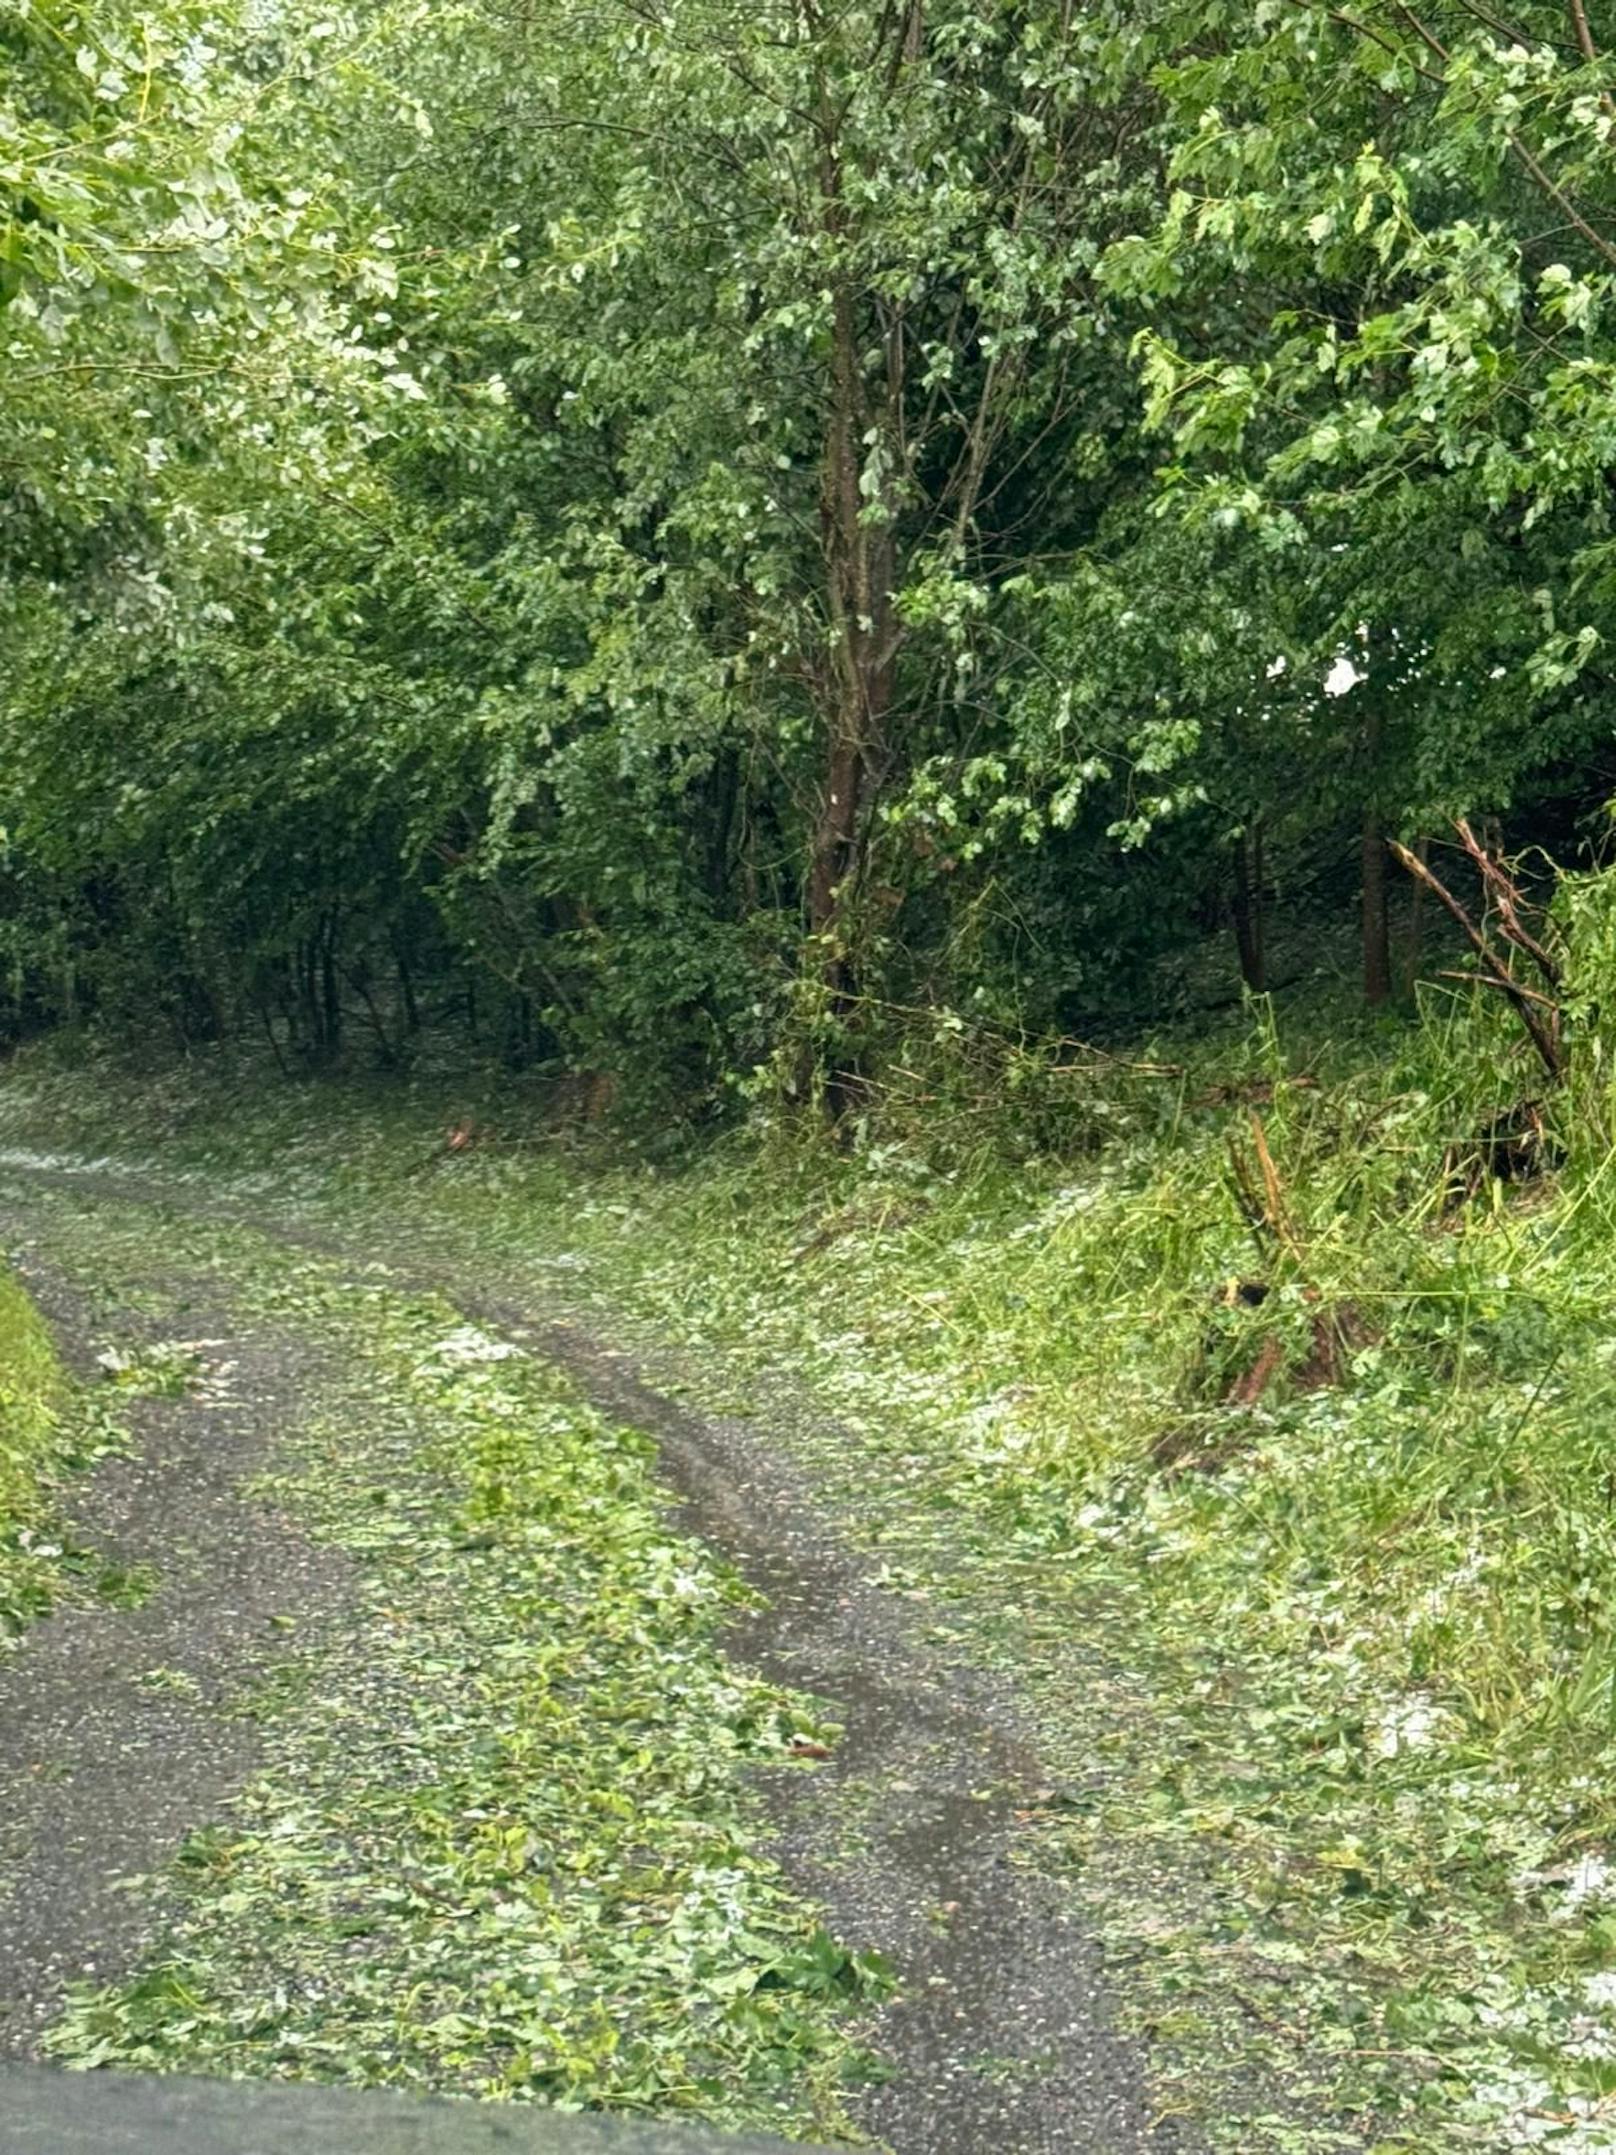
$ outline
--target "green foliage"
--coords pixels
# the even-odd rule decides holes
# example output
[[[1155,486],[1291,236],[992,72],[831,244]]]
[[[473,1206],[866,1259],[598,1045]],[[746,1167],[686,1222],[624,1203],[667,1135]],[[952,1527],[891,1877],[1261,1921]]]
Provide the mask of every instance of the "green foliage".
[[[56,1557],[62,1554],[46,1525],[45,1494],[50,1475],[63,1460],[62,1413],[66,1385],[46,1330],[12,1271],[0,1267],[0,1638],[15,1630],[47,1600]]]
[[[1603,431],[1611,355],[1604,315],[1616,250],[1605,137],[1610,75],[1579,8],[1529,7],[1506,23],[1461,1],[1427,10],[1264,5],[1234,26],[1219,8],[1201,18],[1216,37],[1158,71],[1173,144],[1170,195],[1159,223],[1112,250],[1106,274],[1145,309],[1137,340],[1151,425],[1170,436],[1178,462],[1167,484],[1217,527],[1248,530],[1326,602],[1316,632],[1340,646],[1362,622],[1395,664],[1405,716],[1391,800],[1404,816],[1506,803],[1524,776],[1556,755],[1583,754],[1604,737],[1600,651],[1608,635]]]
[[[342,15],[8,12],[0,43],[6,444],[1,924],[13,1033],[64,1020],[199,1042],[267,1033],[288,1069],[352,1046],[396,1068],[437,1024],[650,1111],[723,1112],[763,1069],[836,1105],[881,1055],[880,1002],[944,1001],[1015,1032],[1093,1024],[1227,913],[1241,860],[1257,903],[1320,920],[1351,905],[1353,834],[1490,809],[1558,826],[1599,799],[1607,606],[1604,69],[1540,7],[1509,46],[1476,10],[1261,8],[1239,22],[1192,0],[1006,16],[955,0],[921,11],[553,14],[541,36],[472,7],[429,22],[405,5]]]
[[[125,1589],[91,1553],[77,1545],[58,1514],[64,1488],[71,1476],[121,1447],[121,1433],[96,1402],[73,1385],[60,1364],[48,1329],[12,1269],[0,1262],[0,1655],[31,1622],[64,1596],[80,1598],[86,1588],[118,1594]]]
[[[742,1588],[666,1523],[645,1439],[594,1414],[561,1376],[442,1304],[344,1286],[329,1268],[271,1258],[245,1281],[250,1301],[312,1329],[345,1370],[268,1492],[358,1566],[359,1606],[340,1639],[289,1662],[254,1702],[269,1755],[266,1772],[226,1821],[191,1832],[166,1891],[167,1941],[131,1980],[79,1999],[50,2040],[73,2063],[343,2080],[836,2133],[839,2087],[855,2059],[842,2025],[848,2008],[886,1987],[881,1966],[832,1942],[759,1852],[749,1770],[791,1771],[792,1737],[826,1734],[808,1702],[733,1670],[715,1641]],[[183,1673],[151,1669],[145,1689],[183,1689]],[[86,1264],[118,1263],[117,1231]],[[252,1248],[236,1237],[232,1263],[251,1268]]]

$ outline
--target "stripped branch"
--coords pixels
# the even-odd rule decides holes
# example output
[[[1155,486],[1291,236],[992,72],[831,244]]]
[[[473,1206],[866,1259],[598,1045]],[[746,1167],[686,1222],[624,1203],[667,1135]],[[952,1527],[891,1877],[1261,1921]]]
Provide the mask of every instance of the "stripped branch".
[[[1560,1009],[1553,1004],[1545,1016],[1536,1006],[1544,1000],[1533,991],[1521,987],[1466,908],[1417,855],[1394,839],[1387,840],[1389,847],[1404,869],[1442,904],[1460,927],[1475,952],[1482,970],[1476,978],[1504,995],[1515,1010],[1550,1078],[1557,1083],[1565,1073],[1565,1057],[1560,1035]]]
[[[1498,862],[1477,839],[1467,819],[1455,819],[1454,827],[1467,853],[1477,868],[1497,914],[1501,929],[1506,938],[1531,958],[1551,990],[1558,991],[1563,981],[1562,967],[1545,946],[1528,932],[1519,916],[1520,891]]]
[[[1246,1155],[1231,1129],[1226,1139],[1236,1199],[1261,1248],[1265,1235],[1301,1269],[1304,1262],[1303,1247],[1290,1218],[1283,1191],[1261,1118],[1253,1109],[1249,1116],[1256,1162]]]

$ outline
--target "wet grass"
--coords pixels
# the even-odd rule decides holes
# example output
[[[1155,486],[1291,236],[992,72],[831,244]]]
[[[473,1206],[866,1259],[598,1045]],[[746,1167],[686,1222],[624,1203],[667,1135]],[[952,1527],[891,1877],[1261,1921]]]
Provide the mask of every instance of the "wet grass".
[[[849,1509],[891,1589],[933,1601],[939,1624],[1017,1668],[1040,1713],[1060,1791],[1043,1825],[1044,1856],[1086,1897],[1121,1958],[1137,2021],[1153,2035],[1166,2106],[1193,2111],[1238,2149],[1616,2147],[1616,1354],[1616,1158],[1604,1075],[1590,1062],[1552,1109],[1553,1171],[1517,1185],[1454,1170],[1490,1119],[1534,1090],[1506,1028],[1465,1000],[1435,999],[1415,1022],[1277,1030],[1265,1014],[1216,1040],[1151,1042],[1130,1062],[1026,1077],[1012,1115],[933,1061],[843,1156],[783,1125],[672,1170],[578,1157],[512,1099],[428,1083],[387,1095],[249,1088],[172,1073],[144,1095],[144,1144],[174,1171],[400,1252],[606,1313],[628,1334],[683,1350],[671,1375],[799,1448]],[[98,1148],[114,1125],[108,1088],[40,1070],[7,1109],[18,1140]],[[1254,1231],[1230,1167],[1230,1138],[1255,1164],[1258,1115],[1284,1217]],[[1307,1376],[1319,1312],[1351,1312],[1330,1383]],[[481,1138],[451,1158],[440,1133],[471,1114]],[[1266,1355],[1277,1374],[1249,1400],[1233,1396]],[[1259,1277],[1269,1293],[1254,1307],[1225,1287]]]
[[[0,1632],[16,1632],[47,1598],[52,1551],[48,1534],[42,1531],[45,1511],[44,1486],[57,1459],[63,1379],[43,1324],[13,1273],[0,1266]]]
[[[46,1326],[14,1272],[0,1262],[0,1652],[64,1592],[82,1588],[90,1560],[68,1542],[57,1512],[58,1498],[65,1480],[114,1446],[116,1439],[108,1421],[66,1377]]]

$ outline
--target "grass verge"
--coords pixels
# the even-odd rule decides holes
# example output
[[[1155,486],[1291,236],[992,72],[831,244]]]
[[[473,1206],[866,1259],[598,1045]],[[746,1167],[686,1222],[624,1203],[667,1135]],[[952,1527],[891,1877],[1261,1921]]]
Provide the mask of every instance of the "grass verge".
[[[56,1599],[72,1560],[53,1514],[60,1481],[105,1447],[104,1433],[91,1430],[92,1419],[74,1400],[45,1325],[14,1273],[0,1262],[0,1651]]]

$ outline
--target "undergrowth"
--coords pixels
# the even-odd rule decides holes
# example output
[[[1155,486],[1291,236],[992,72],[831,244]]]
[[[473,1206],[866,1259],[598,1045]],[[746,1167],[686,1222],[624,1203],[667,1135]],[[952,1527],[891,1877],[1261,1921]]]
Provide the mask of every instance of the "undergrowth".
[[[61,1479],[106,1446],[107,1437],[83,1399],[73,1395],[45,1325],[15,1274],[0,1261],[0,1651],[53,1602],[79,1557],[66,1545],[55,1509]]]
[[[1536,1087],[1502,1015],[1467,997],[1432,996],[1411,1022],[1277,1026],[1265,1005],[1221,1038],[1144,1043],[1133,1056],[1012,1069],[1024,1108],[1007,1130],[965,1062],[923,1038],[846,1153],[785,1123],[665,1174],[624,1158],[584,1159],[497,1093],[423,1085],[366,1101],[334,1089],[233,1091],[227,1080],[174,1072],[144,1093],[141,1146],[166,1166],[387,1236],[412,1255],[504,1272],[689,1350],[693,1384],[764,1411],[782,1370],[834,1414],[837,1433],[798,1435],[904,1589],[944,1597],[1023,1674],[1052,1748],[1089,1793],[1049,1822],[1047,1860],[1069,1870],[1136,1971],[1136,2014],[1155,2034],[1170,2094],[1238,2147],[1616,2147],[1616,1264],[1616,1164],[1603,1071],[1590,1053],[1541,1116],[1550,1139],[1528,1180],[1500,1182],[1477,1143]],[[14,1076],[4,1113],[16,1140],[96,1146],[129,1125],[127,1096],[42,1065]],[[1249,1217],[1259,1118],[1281,1223]],[[1335,1367],[1312,1371],[1320,1312],[1341,1317]]]

